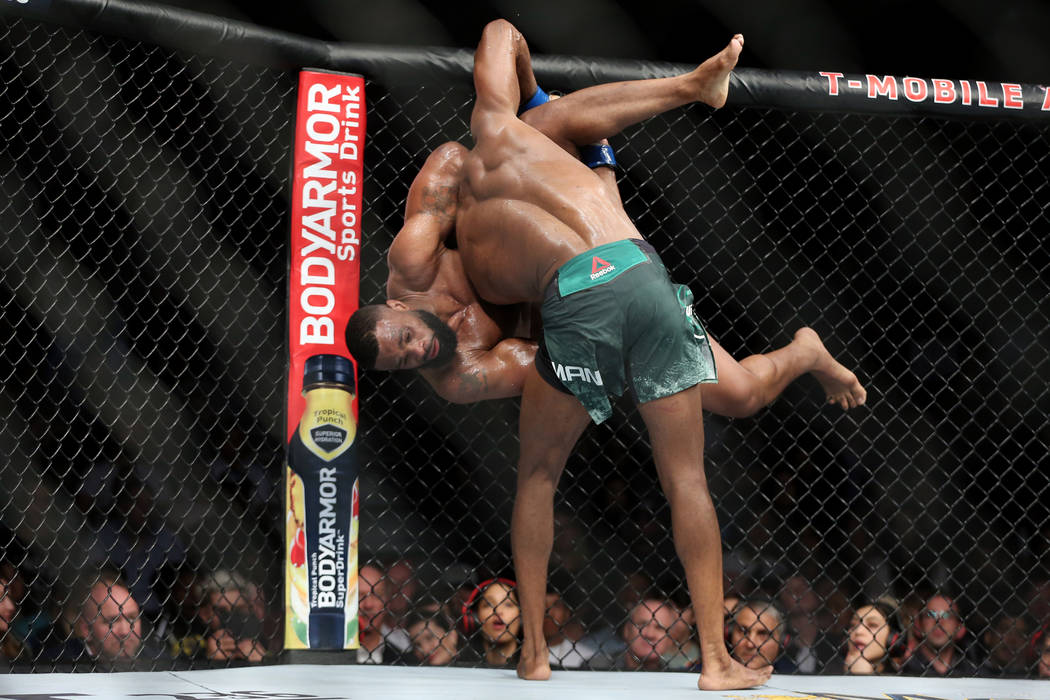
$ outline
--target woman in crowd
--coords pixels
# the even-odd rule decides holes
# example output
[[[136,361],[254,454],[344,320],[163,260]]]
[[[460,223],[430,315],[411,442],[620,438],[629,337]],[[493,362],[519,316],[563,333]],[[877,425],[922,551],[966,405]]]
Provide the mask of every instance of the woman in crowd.
[[[848,630],[842,673],[865,675],[896,672],[898,651],[904,648],[904,638],[896,608],[888,601],[881,599],[875,602],[861,606],[853,613]]]
[[[25,638],[19,635],[15,628],[16,620],[19,614],[20,606],[25,594],[25,586],[20,575],[14,565],[6,561],[0,561],[0,663],[6,663],[15,660],[26,660],[34,651]]]
[[[1034,650],[1037,660],[1037,678],[1042,679],[1050,679],[1050,634],[1048,634],[1048,630],[1045,626],[1034,636]]]
[[[478,585],[464,606],[463,623],[464,631],[469,634],[477,630],[481,641],[483,660],[486,665],[496,667],[516,667],[520,642],[521,620],[515,582],[501,578],[486,581]]]

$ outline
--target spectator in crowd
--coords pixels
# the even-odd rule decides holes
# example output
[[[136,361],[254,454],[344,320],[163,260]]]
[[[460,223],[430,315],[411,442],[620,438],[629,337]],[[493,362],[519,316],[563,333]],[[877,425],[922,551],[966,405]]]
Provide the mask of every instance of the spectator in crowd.
[[[546,598],[546,613],[544,621],[544,635],[548,645],[550,666],[568,669],[584,668],[595,655],[597,651],[583,640],[584,630],[581,624],[573,618],[573,613],[560,594],[556,592],[548,592]]]
[[[357,662],[365,664],[390,664],[402,662],[402,655],[398,649],[387,643],[386,636],[391,630],[387,621],[387,603],[390,597],[390,584],[381,565],[374,561],[360,566],[358,576],[358,594],[359,648],[357,654]]]
[[[941,593],[936,593],[929,597],[914,623],[915,649],[902,667],[902,672],[907,675],[947,677],[970,677],[976,674],[977,668],[965,655],[960,645],[966,633],[966,627],[955,599]]]
[[[412,647],[410,655],[406,655],[406,661],[426,666],[442,666],[451,664],[458,658],[460,650],[460,640],[458,630],[442,604],[435,600],[424,600],[419,602],[405,618],[405,628],[410,638]]]
[[[16,660],[27,660],[35,651],[34,646],[31,642],[17,634],[15,626],[26,591],[24,582],[16,567],[8,561],[0,561],[0,661],[5,663]]]
[[[251,662],[261,662],[268,654],[264,641],[264,612],[260,611],[257,601],[257,587],[241,574],[231,570],[219,570],[203,577],[201,584],[201,603],[198,615],[209,626],[204,641],[204,654],[208,659],[221,661],[240,660]]]
[[[245,595],[254,614],[261,622],[263,630],[261,638],[269,649],[275,649],[283,643],[283,621],[280,615],[271,614],[267,602],[263,587],[252,580],[248,580],[245,590]]]
[[[1029,670],[1029,642],[1032,632],[1028,619],[1018,611],[1000,610],[991,620],[984,630],[981,640],[986,656],[978,671],[981,677],[1021,678],[1026,676]]]
[[[395,649],[400,654],[409,654],[413,647],[405,622],[407,616],[414,608],[414,601],[420,588],[417,576],[417,566],[414,558],[397,554],[388,557],[380,555],[377,559],[377,563],[381,561],[384,579],[384,588],[388,597],[386,604],[386,615],[384,621],[384,642]]]
[[[654,586],[653,579],[643,570],[635,570],[623,576],[619,586],[615,587],[615,605],[608,607],[602,620],[588,629],[582,639],[583,643],[596,652],[588,664],[592,668],[611,668],[623,665],[625,646],[624,636],[625,622],[635,607]]]
[[[796,666],[799,673],[817,673],[833,658],[835,651],[833,644],[830,649],[825,642],[829,625],[829,621],[820,596],[805,576],[796,575],[788,578],[784,583],[779,596],[780,606],[786,616],[786,621],[793,633],[786,654]]]
[[[445,567],[437,583],[439,598],[446,601],[445,606],[445,612],[451,619],[459,621],[463,613],[464,606],[473,593],[476,586],[476,577],[473,567],[461,562],[455,562]]]
[[[622,635],[626,644],[621,663],[622,668],[630,670],[680,670],[689,668],[699,656],[699,648],[687,641],[692,637],[692,629],[688,619],[674,602],[666,597],[650,594],[644,597],[634,605],[623,628]]]
[[[1048,628],[1044,626],[1036,634],[1033,639],[1033,647],[1037,662],[1036,670],[1038,679],[1050,679],[1050,634],[1048,634]]]
[[[841,664],[841,672],[837,664],[833,666],[835,672],[858,675],[869,675],[895,672],[906,642],[898,611],[895,605],[888,599],[880,599],[874,602],[859,606],[852,615],[848,631],[844,659]]]
[[[162,566],[155,582],[155,594],[164,601],[164,609],[157,628],[157,636],[166,640],[172,657],[177,659],[190,660],[205,657],[206,639],[210,631],[210,614],[207,620],[202,617],[203,591],[197,567],[189,563],[184,563],[177,566]]]
[[[152,624],[161,617],[163,602],[154,595],[152,587],[159,570],[166,566],[178,566],[186,561],[186,550],[179,536],[167,526],[157,514],[155,506],[155,495],[147,483],[133,473],[115,485],[114,506],[98,530],[94,555],[97,560],[119,565],[122,577],[136,601],[140,604],[142,613]]]
[[[415,599],[419,592],[419,583],[416,573],[417,565],[413,558],[402,555],[390,563],[386,569],[386,574],[391,590],[391,597],[387,605],[390,623],[394,626],[399,627],[403,625],[406,617],[415,607]]]
[[[784,614],[772,601],[761,599],[748,599],[738,604],[732,616],[729,633],[731,654],[741,663],[750,668],[756,669],[772,666],[775,673],[795,673],[797,669],[792,661],[782,654],[788,641],[787,622]]]
[[[147,660],[159,658],[163,650],[145,644],[140,607],[115,567],[107,566],[98,571],[83,577],[75,585],[59,620],[46,641],[40,657],[42,661],[61,664],[91,661],[98,663],[128,663],[138,658]]]
[[[521,622],[520,610],[515,583],[508,579],[498,578],[485,581],[478,585],[464,607],[462,616],[464,630],[471,635],[477,632],[476,638],[480,638],[483,661],[486,665],[494,667],[515,667],[520,646]]]
[[[847,593],[844,587],[831,578],[824,577],[814,582],[814,588],[821,603],[817,617],[821,631],[821,640],[816,643],[816,652],[819,659],[825,662],[825,666],[839,654],[844,645],[854,609],[851,599],[855,594]],[[880,600],[899,610],[900,606],[897,600],[891,596],[881,596]],[[789,629],[791,624],[789,619]]]

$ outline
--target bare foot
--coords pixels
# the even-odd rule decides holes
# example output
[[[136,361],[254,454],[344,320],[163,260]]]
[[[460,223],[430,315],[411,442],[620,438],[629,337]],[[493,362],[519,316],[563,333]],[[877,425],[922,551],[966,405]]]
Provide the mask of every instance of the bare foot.
[[[697,82],[698,93],[697,100],[717,109],[725,105],[728,96],[729,78],[732,71],[736,64],[744,44],[743,34],[736,34],[729,43],[722,51],[703,62],[692,74]]]
[[[720,669],[713,669],[709,671],[705,663],[698,682],[699,690],[728,690],[752,688],[767,683],[772,673],[772,665],[759,669],[751,669],[741,664],[735,660],[731,660],[729,665]]]
[[[809,347],[818,354],[814,368],[811,372],[825,390],[828,404],[837,404],[845,410],[863,405],[866,401],[867,393],[854,373],[835,360],[825,347],[817,333],[810,328],[805,327],[798,330],[794,337],[796,341]]]
[[[526,654],[523,648],[517,668],[517,674],[520,679],[529,680],[545,681],[550,679],[551,675],[551,671],[547,654],[534,656],[530,654]]]

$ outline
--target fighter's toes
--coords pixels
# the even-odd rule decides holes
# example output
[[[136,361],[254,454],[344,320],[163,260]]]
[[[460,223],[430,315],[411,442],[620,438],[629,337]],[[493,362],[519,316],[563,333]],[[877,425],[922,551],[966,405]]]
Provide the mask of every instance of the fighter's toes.
[[[731,70],[735,66],[744,46],[744,39],[743,35],[738,33],[734,35],[729,43],[718,56],[724,68]]]

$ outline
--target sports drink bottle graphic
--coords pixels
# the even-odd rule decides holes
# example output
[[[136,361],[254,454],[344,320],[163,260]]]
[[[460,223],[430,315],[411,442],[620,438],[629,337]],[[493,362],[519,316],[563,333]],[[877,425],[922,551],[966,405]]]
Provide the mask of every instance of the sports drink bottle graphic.
[[[356,533],[352,533],[353,498],[359,471],[357,451],[354,447],[356,424],[353,411],[355,386],[352,362],[341,355],[311,355],[304,363],[303,392],[305,407],[298,426],[289,443],[288,456],[289,479],[298,478],[302,494],[302,529],[305,536],[305,589],[309,610],[307,624],[308,645],[312,649],[343,649],[356,639],[348,639],[357,628],[348,620],[356,614],[356,591],[350,585],[350,556]],[[355,600],[348,600],[353,591]]]

